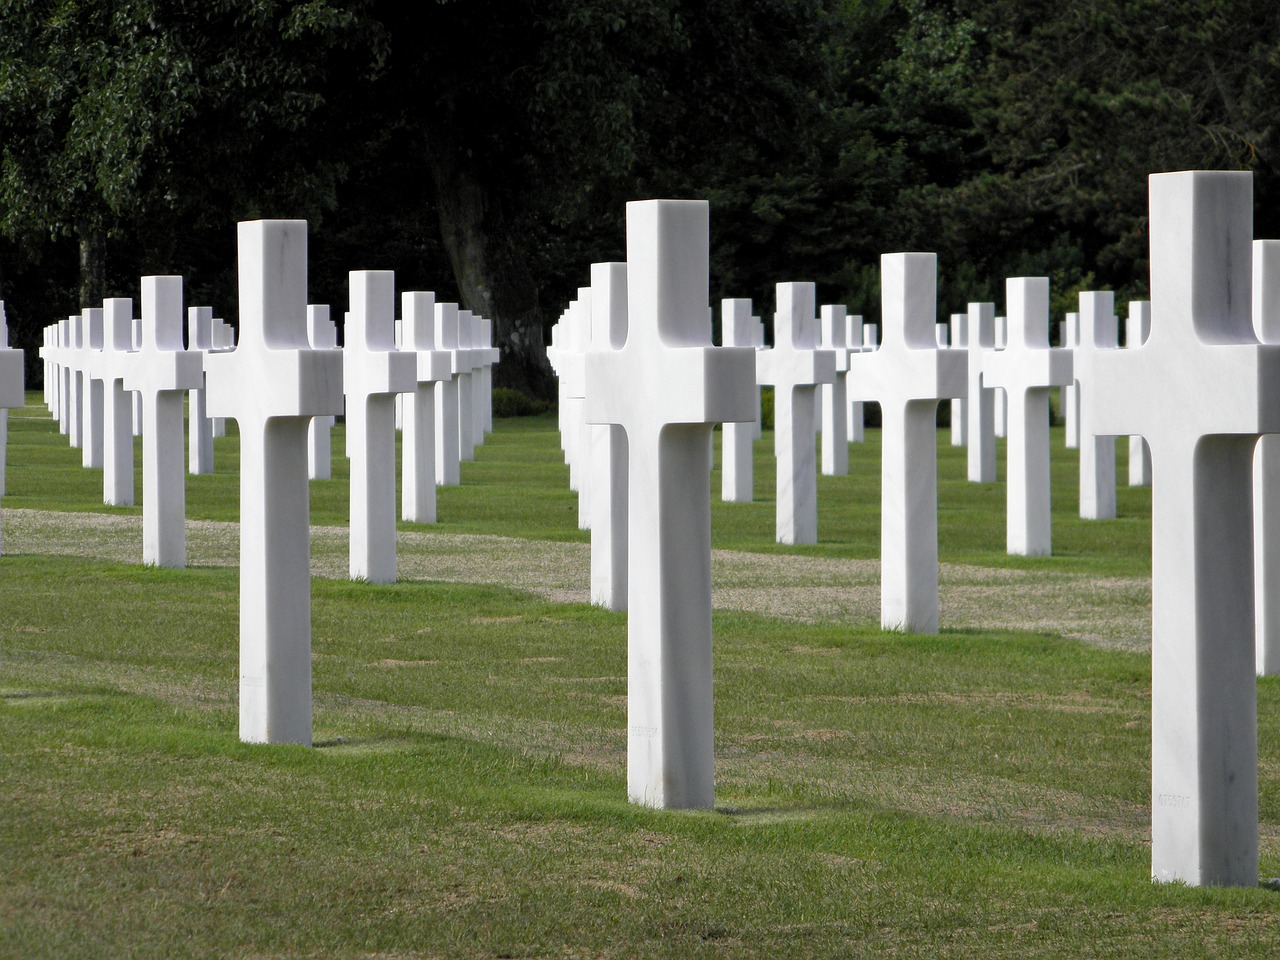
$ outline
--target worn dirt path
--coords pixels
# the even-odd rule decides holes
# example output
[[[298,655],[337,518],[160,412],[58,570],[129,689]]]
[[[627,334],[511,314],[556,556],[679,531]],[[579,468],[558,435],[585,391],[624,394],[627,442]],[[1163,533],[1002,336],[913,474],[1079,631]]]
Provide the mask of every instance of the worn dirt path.
[[[943,629],[1045,631],[1117,647],[1144,649],[1150,646],[1150,580],[1146,577],[1119,578],[1066,573],[1048,573],[945,564],[941,567],[941,618]],[[713,552],[713,603],[717,609],[746,611],[797,621],[879,623],[879,565],[876,561],[816,558],[719,550]],[[494,536],[401,532],[398,539],[400,579],[501,585],[527,591],[558,602],[588,602],[589,546]],[[141,561],[141,517],[12,509],[3,512],[5,554],[83,555],[124,562]],[[237,523],[187,520],[188,555],[190,566],[235,566],[238,560]],[[312,527],[312,566],[315,576],[338,579],[346,576],[348,537],[346,527]]]

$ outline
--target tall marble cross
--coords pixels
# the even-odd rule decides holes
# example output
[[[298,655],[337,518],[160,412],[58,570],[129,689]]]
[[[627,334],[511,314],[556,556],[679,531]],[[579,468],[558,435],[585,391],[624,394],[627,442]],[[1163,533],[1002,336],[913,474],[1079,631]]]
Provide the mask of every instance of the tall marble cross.
[[[1254,453],[1253,532],[1255,567],[1256,639],[1256,671],[1259,676],[1280,675],[1280,436],[1268,435],[1260,437]],[[1255,240],[1253,244],[1252,283],[1252,313],[1254,329],[1260,341],[1267,344],[1280,344],[1280,240]]]
[[[848,474],[848,426],[849,402],[847,398],[847,375],[849,367],[849,344],[846,339],[849,328],[846,306],[842,305],[822,305],[820,312],[820,344],[823,349],[832,353],[835,361],[835,374],[832,382],[821,384],[821,472],[828,476],[844,476]]]
[[[1234,172],[1183,172],[1150,176],[1151,333],[1145,344],[1131,349],[1082,351],[1093,368],[1082,397],[1081,447],[1093,436],[1143,435],[1151,446],[1154,475],[1152,495],[1152,874],[1157,879],[1199,885],[1255,885],[1258,878],[1258,797],[1252,513],[1253,451],[1259,434],[1280,432],[1280,345],[1260,345],[1251,322],[1252,175]],[[1082,344],[1086,349],[1108,304],[1082,304]],[[1262,286],[1276,282],[1268,267]]]
[[[435,333],[435,298],[432,292],[403,292],[401,299],[402,349],[414,358],[415,374],[414,388],[404,395],[402,403],[402,442],[401,517],[407,521],[426,524],[437,522],[437,509],[435,460],[436,452],[436,385],[451,378],[451,354],[436,348]]]
[[[206,392],[202,383],[200,387],[192,390],[188,396],[188,470],[193,475],[208,475],[214,472],[213,424],[206,412]],[[204,354],[213,348],[213,311],[211,306],[190,306],[187,312],[188,349]]]
[[[591,602],[614,612],[627,609],[628,553],[628,441],[625,429],[617,424],[587,424],[592,434],[588,450],[592,459],[589,466],[591,553]],[[590,343],[592,351],[614,351],[623,348],[627,334],[627,264],[622,262],[592,264],[591,287]]]
[[[997,476],[994,418],[995,406],[995,390],[984,384],[983,357],[986,351],[995,350],[994,303],[970,302],[968,306],[966,350],[968,354],[966,415],[968,420],[967,432],[967,477],[970,482],[995,483]]]
[[[836,368],[834,351],[819,350],[815,305],[815,288],[813,283],[779,283],[776,288],[777,306],[774,324],[774,347],[756,353],[757,382],[774,386],[774,430],[776,465],[776,540],[784,545],[817,543],[817,468],[814,443],[817,386],[834,381]]]
[[[1002,350],[989,349],[983,353],[982,384],[1003,388],[1008,398],[1007,487],[1007,550],[1010,555],[1046,556],[1052,553],[1050,489],[1049,388],[1070,383],[1072,352],[1048,347],[1049,279],[1041,278],[1009,278],[1006,283],[1006,305],[1009,328],[1008,345]]]
[[[459,391],[458,308],[456,304],[437,302],[435,306],[434,324],[436,349],[446,352],[450,355],[450,377],[438,381],[435,409],[436,484],[440,486],[460,485],[459,432]]]
[[[1118,348],[1118,327],[1114,309],[1114,294],[1109,291],[1080,292],[1079,299],[1079,327],[1080,343],[1073,349],[1074,383],[1078,400],[1080,515],[1084,519],[1110,519],[1116,517],[1116,438],[1099,432],[1093,413],[1098,407],[1089,401],[1089,393],[1097,388],[1100,369],[1094,361],[1096,357]]]
[[[306,221],[253,221],[238,225],[240,340],[235,350],[206,357],[208,402],[210,415],[237,419],[240,436],[240,737],[247,742],[311,743],[311,654],[309,497],[307,470],[307,426],[311,416],[342,414],[342,352],[309,348],[306,325],[307,256]]]
[[[1151,468],[1150,449],[1145,439],[1140,436],[1129,437],[1128,482],[1131,487],[1149,487],[1151,483]],[[1126,347],[1137,347],[1146,341],[1150,331],[1150,301],[1131,301],[1125,325],[1125,337]]]
[[[82,370],[81,407],[82,411],[82,428],[81,435],[82,467],[95,469],[103,467],[103,380],[94,376],[95,360],[103,351],[103,316],[101,308],[85,308],[82,313],[83,333],[83,343],[79,360]]]
[[[756,424],[727,422],[722,425],[722,480],[721,499],[726,502],[750,503],[753,499],[753,448]],[[721,300],[722,344],[728,347],[755,347],[757,322],[752,315],[752,300],[743,298]]]
[[[25,405],[24,388],[24,363],[22,351],[9,346],[7,321],[3,301],[0,301],[0,496],[4,495],[5,485],[4,477],[6,464],[5,449],[7,438],[7,410],[13,408],[20,408]]]
[[[458,428],[459,460],[469,462],[474,460],[476,443],[475,431],[476,409],[476,388],[479,366],[479,351],[475,342],[476,326],[476,317],[471,311],[458,309],[458,341],[454,356],[454,368],[458,377]]]
[[[337,420],[333,415],[311,417],[308,428],[308,477],[313,480],[326,480],[332,478],[332,430]],[[337,335],[336,326],[330,316],[330,307],[326,304],[309,304],[307,308],[307,324],[308,344],[312,349],[323,350],[337,349]]]
[[[184,436],[184,393],[203,384],[201,353],[183,348],[183,282],[181,276],[151,276],[142,278],[142,337],[140,350],[128,354],[129,362],[124,374],[124,388],[138,393],[142,397],[143,499],[143,563],[164,567],[186,566]]]
[[[867,350],[866,336],[868,331],[861,315],[846,315],[846,345],[850,353],[863,352]],[[849,409],[847,417],[847,435],[850,443],[863,443],[865,438],[865,415],[862,401],[849,400]],[[847,364],[844,375],[846,400],[849,396],[849,372]],[[869,325],[873,330],[875,325]]]
[[[395,396],[416,389],[416,359],[394,348],[395,300],[392,271],[354,271],[349,274],[350,298],[343,348],[343,381],[346,400],[346,450],[350,465],[350,531],[349,570],[351,578],[377,583],[394,583],[396,576],[396,487]]]
[[[968,401],[967,397],[950,400],[951,446],[966,446],[968,442],[968,422],[967,407]],[[957,313],[951,315],[949,326],[949,344],[952,349],[968,350],[968,313]]]
[[[108,298],[103,305],[103,350],[95,359],[94,376],[103,382],[103,500],[107,505],[130,506],[135,503],[135,483],[132,394],[123,385],[133,366],[133,302],[131,298]]]
[[[1065,443],[1067,449],[1077,449],[1079,445],[1080,433],[1079,429],[1080,395],[1074,383],[1063,386],[1061,393],[1061,401],[1063,412]],[[1062,347],[1073,350],[1080,346],[1079,316],[1078,312],[1067,312],[1062,323]]]
[[[850,355],[850,388],[854,399],[879,402],[882,414],[882,527],[881,542],[882,626],[889,629],[931,634],[938,632],[937,476],[936,415],[939,401],[966,395],[967,354],[957,351],[936,349],[936,255],[929,253],[900,253],[881,256],[883,339],[877,351]]]
[[[69,378],[67,395],[68,417],[68,440],[71,448],[80,449],[83,444],[83,406],[85,357],[84,332],[84,321],[83,314],[68,316],[69,348],[64,354]]]
[[[708,204],[700,201],[654,200],[627,204],[627,335],[620,349],[589,353],[586,370],[587,421],[622,425],[627,434],[629,471],[628,496],[629,574],[628,599],[628,795],[634,802],[664,808],[707,808],[714,802],[710,544],[710,435],[715,422],[749,422],[754,415],[754,349],[712,346],[707,306],[709,259]]]

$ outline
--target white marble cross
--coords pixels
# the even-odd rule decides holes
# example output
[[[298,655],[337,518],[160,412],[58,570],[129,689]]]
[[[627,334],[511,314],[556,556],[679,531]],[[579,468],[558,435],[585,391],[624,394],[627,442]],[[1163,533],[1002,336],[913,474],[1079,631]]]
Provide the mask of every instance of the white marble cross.
[[[311,416],[341,414],[343,400],[341,351],[310,349],[306,329],[307,254],[305,221],[254,221],[238,225],[240,342],[234,351],[206,356],[209,413],[238,420],[240,439],[240,737],[247,742],[311,744],[311,654],[309,496],[307,472],[307,426]]]
[[[727,422],[722,425],[722,482],[721,499],[726,502],[748,503],[753,501],[753,444],[756,433],[756,424]],[[728,347],[755,347],[757,321],[752,315],[752,300],[743,298],[723,299],[721,304],[722,344]]]
[[[1007,437],[1008,395],[1002,388],[993,388],[994,405],[993,409],[994,434],[998,439]],[[995,319],[995,333],[996,349],[1004,349],[1008,343],[1008,322],[1006,317],[998,315]]]
[[[850,396],[865,401],[879,401],[882,414],[882,526],[881,545],[882,625],[887,629],[933,634],[938,631],[937,480],[936,419],[938,401],[966,395],[967,354],[957,351],[936,349],[936,255],[929,253],[901,253],[881,256],[883,340],[876,352],[850,355]]]
[[[982,384],[1003,388],[1008,398],[1007,487],[1007,552],[1012,555],[1047,556],[1052,553],[1050,494],[1049,388],[1068,384],[1072,377],[1072,352],[1048,347],[1049,278],[1011,278],[1006,281],[1006,306],[1009,330],[1008,345],[1002,350],[989,349],[983,352]]]
[[[234,327],[223,319],[215,317],[213,321],[213,350],[218,351],[229,351],[234,349],[236,345],[236,332]],[[226,418],[220,417],[212,417],[212,429],[214,438],[221,438],[226,436]],[[334,342],[336,346],[336,331]],[[329,418],[331,422],[334,418]]]
[[[1079,447],[1080,434],[1079,430],[1080,396],[1074,383],[1063,386],[1061,394],[1066,449],[1075,449]],[[1062,347],[1073,350],[1080,346],[1079,323],[1079,312],[1070,312],[1065,315],[1062,327]]]
[[[84,308],[82,315],[83,344],[79,356],[82,375],[81,394],[82,427],[81,434],[82,467],[96,469],[103,467],[103,381],[94,377],[94,360],[101,354],[103,347],[103,317],[101,308]]]
[[[333,415],[311,417],[308,428],[308,477],[313,480],[327,480],[332,478],[332,430],[337,420]],[[307,308],[307,322],[308,344],[312,349],[323,350],[337,349],[337,336],[336,325],[330,317],[330,307],[326,304],[309,304]]]
[[[559,344],[559,385],[562,410],[561,422],[562,444],[570,470],[570,489],[578,492],[578,524],[580,529],[589,529],[590,517],[591,430],[584,418],[585,364],[591,338],[592,292],[590,287],[578,288],[578,296],[562,317]]]
[[[1253,500],[1256,618],[1256,671],[1259,676],[1280,675],[1280,436],[1264,435],[1259,439],[1254,453]],[[1254,329],[1260,341],[1267,344],[1280,344],[1280,240],[1255,240],[1253,244],[1252,282],[1252,315]]]
[[[967,390],[966,413],[968,422],[967,431],[967,477],[970,482],[995,483],[997,478],[996,450],[994,422],[995,390],[984,385],[983,356],[986,351],[995,349],[994,303],[969,302],[967,317]]]
[[[436,302],[435,307],[434,324],[436,349],[450,355],[450,377],[438,381],[435,409],[435,458],[436,482],[438,486],[454,486],[460,484],[459,438],[458,309],[457,304]]]
[[[395,395],[416,389],[416,358],[394,348],[395,298],[392,271],[354,271],[349,274],[350,296],[343,347],[343,380],[346,403],[346,451],[350,464],[350,528],[349,577],[376,583],[394,583],[396,578],[396,488]]]
[[[67,399],[68,413],[68,439],[71,448],[80,449],[83,445],[83,408],[85,356],[83,314],[68,316],[69,350],[64,354],[69,375]]]
[[[104,349],[94,360],[94,376],[103,382],[103,503],[118,506],[132,506],[135,501],[135,473],[132,394],[124,387],[124,380],[133,367],[133,302],[131,298],[108,298],[103,304],[103,329]]]
[[[402,434],[401,517],[407,521],[425,524],[437,521],[435,412],[437,384],[449,380],[452,374],[450,353],[435,348],[435,300],[433,292],[403,292],[401,299],[402,349],[415,359],[415,386],[402,399]]]
[[[617,423],[626,430],[629,456],[628,511],[628,793],[633,802],[663,808],[707,808],[714,803],[710,539],[710,435],[715,422],[749,422],[754,415],[754,349],[712,346],[707,306],[709,259],[708,205],[701,201],[654,200],[627,204],[627,335],[620,350],[590,352],[586,369],[587,420],[593,423]]]
[[[202,383],[200,387],[191,391],[188,396],[188,470],[191,475],[208,475],[214,472],[213,424],[206,412],[206,392]],[[187,311],[188,349],[203,354],[207,353],[213,348],[213,311],[211,306],[190,306]]]
[[[1116,517],[1116,437],[1099,433],[1090,411],[1098,409],[1089,402],[1088,394],[1095,388],[1099,374],[1093,360],[1099,353],[1118,349],[1118,326],[1114,311],[1114,295],[1109,291],[1080,292],[1079,299],[1079,327],[1080,343],[1074,350],[1074,380],[1079,410],[1078,420],[1079,446],[1080,517],[1084,519],[1110,519]]]
[[[458,428],[459,460],[469,462],[474,460],[476,442],[475,433],[476,409],[476,386],[479,364],[479,352],[474,339],[476,330],[476,317],[471,311],[458,309],[458,342],[454,357],[454,368],[458,376]]]
[[[124,373],[124,387],[141,395],[143,415],[143,563],[164,567],[186,566],[184,436],[184,393],[203,384],[201,353],[183,349],[183,282],[181,276],[151,276],[142,278],[142,338],[140,350],[126,355],[130,359]]]
[[[950,400],[951,446],[966,446],[968,442],[968,432],[967,397]],[[968,313],[963,313],[951,314],[949,343],[952,349],[968,350],[969,339],[968,334]]]
[[[776,462],[776,540],[784,544],[809,544],[817,542],[817,468],[815,452],[815,414],[817,385],[834,382],[836,365],[833,351],[819,349],[815,304],[815,288],[813,283],[779,283],[776,289],[777,307],[774,323],[774,347],[756,353],[756,382],[774,386],[774,443]]]
[[[1132,487],[1146,487],[1151,485],[1151,463],[1149,446],[1141,436],[1129,437],[1128,483]],[[1129,312],[1125,325],[1125,339],[1127,347],[1139,346],[1148,338],[1150,330],[1150,301],[1130,301]]]
[[[493,321],[488,318],[479,318],[479,349],[481,381],[481,443],[484,435],[493,431],[493,367],[500,362],[500,349],[493,344]]]
[[[7,442],[7,410],[13,408],[21,408],[25,405],[24,388],[24,358],[21,350],[9,347],[9,337],[4,302],[0,300],[0,496],[4,495],[6,462],[5,449]],[[2,541],[0,541],[0,551],[2,551]]]
[[[141,437],[144,426],[143,401],[141,392],[135,390],[131,393],[133,404],[133,419],[132,428],[134,436]],[[142,317],[134,317],[133,322],[133,348],[132,352],[137,353],[143,348]]]
[[[847,375],[849,367],[849,345],[846,339],[849,327],[846,307],[842,305],[823,305],[820,311],[820,344],[823,349],[831,352],[835,361],[835,374],[832,382],[821,384],[821,472],[828,476],[844,476],[848,474],[848,426],[849,402],[847,398]]]
[[[1155,480],[1152,492],[1152,872],[1155,879],[1199,885],[1255,885],[1258,878],[1258,796],[1252,512],[1253,452],[1259,433],[1280,433],[1280,346],[1258,344],[1250,317],[1252,201],[1251,174],[1235,172],[1183,172],[1150,176],[1152,325],[1148,341],[1130,350],[1088,350],[1107,304],[1082,304],[1082,353],[1092,365],[1082,396],[1081,447],[1093,436],[1144,435],[1151,447]],[[1260,279],[1265,288],[1275,281],[1269,274]]]
[[[628,556],[628,447],[626,430],[618,424],[587,424],[592,434],[589,448],[592,461],[589,466],[591,553],[591,602],[606,609],[619,611],[627,609]],[[593,263],[591,270],[590,348],[595,351],[612,351],[622,349],[627,335],[627,263]]]
[[[874,334],[872,338],[872,344],[868,346],[866,340],[867,331],[861,315],[846,315],[846,334],[845,341],[850,353],[863,352],[874,348]],[[862,401],[850,400],[847,418],[847,435],[850,443],[863,443],[865,436],[865,415]],[[849,374],[847,364],[844,375],[846,400],[849,396]],[[869,325],[874,329],[875,325]]]

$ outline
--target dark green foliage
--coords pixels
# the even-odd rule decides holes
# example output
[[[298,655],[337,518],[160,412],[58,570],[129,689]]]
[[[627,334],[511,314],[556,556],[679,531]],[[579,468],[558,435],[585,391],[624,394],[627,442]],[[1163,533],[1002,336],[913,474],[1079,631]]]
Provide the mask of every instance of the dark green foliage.
[[[512,388],[496,387],[493,391],[493,416],[500,418],[534,416],[547,412],[551,407],[549,402],[528,395]]]
[[[1121,299],[1146,293],[1146,175],[1155,171],[1203,166],[1255,171],[1259,237],[1280,234],[1275,106],[1280,98],[1280,11],[1268,0],[1098,0],[1089,4],[1002,0],[664,0],[441,0],[396,6],[371,0],[174,0],[0,0],[0,286],[17,344],[34,347],[41,326],[103,295],[135,295],[140,274],[182,272],[190,299],[235,318],[234,221],[254,217],[307,217],[312,224],[311,300],[343,308],[349,269],[394,268],[402,289],[430,289],[494,319],[501,383],[546,396],[545,331],[596,262],[624,256],[624,201],[655,196],[703,197],[712,203],[712,297],[751,296],[766,315],[777,281],[815,280],[822,302],[843,302],[872,319],[877,315],[879,254],[910,249],[938,251],[940,315],[976,300],[1001,301],[1005,276],[1046,275],[1052,279],[1055,317],[1086,287],[1114,287]]]

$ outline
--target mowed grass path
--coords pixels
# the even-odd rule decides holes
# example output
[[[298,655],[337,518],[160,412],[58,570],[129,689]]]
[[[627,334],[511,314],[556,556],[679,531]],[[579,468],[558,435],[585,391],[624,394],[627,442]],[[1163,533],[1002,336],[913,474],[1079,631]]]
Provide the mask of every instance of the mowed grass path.
[[[1045,635],[947,631],[936,637],[884,635],[868,624],[800,624],[745,614],[715,615],[717,810],[695,813],[645,811],[625,803],[625,617],[490,586],[412,582],[383,587],[316,579],[313,590],[316,749],[243,746],[236,737],[236,572],[232,567],[169,571],[32,552],[0,558],[0,956],[488,957],[829,956],[1272,956],[1280,939],[1280,892],[1157,887],[1148,881],[1149,658]],[[1147,493],[1122,490],[1122,519],[1113,524],[1074,523],[1074,453],[1063,452],[1055,437],[1055,537],[1068,556],[1012,563],[1003,557],[1003,488],[965,484],[961,456],[940,443],[943,561],[1121,572],[1147,570]],[[580,539],[552,420],[502,421],[459,488],[440,491],[443,530]],[[101,484],[34,408],[11,420],[7,506],[97,510]],[[796,553],[873,558],[879,541],[875,443],[853,450],[855,477],[823,479],[819,545]],[[1258,683],[1263,877],[1280,875],[1280,683]],[[757,446],[757,504],[714,507],[717,545],[774,552],[768,439]],[[235,519],[234,439],[218,445],[219,475],[189,479],[189,516]],[[342,478],[312,486],[316,522],[346,523]]]

